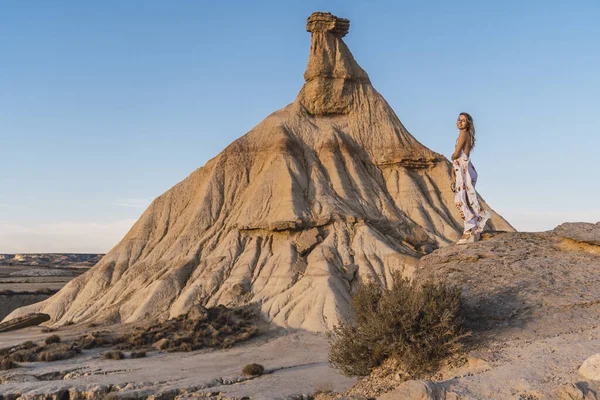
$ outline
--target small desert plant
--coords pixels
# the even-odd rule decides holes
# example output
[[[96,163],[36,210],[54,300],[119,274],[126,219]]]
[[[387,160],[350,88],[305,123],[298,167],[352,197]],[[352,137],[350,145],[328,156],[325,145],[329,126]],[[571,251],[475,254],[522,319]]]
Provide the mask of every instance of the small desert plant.
[[[438,368],[441,361],[457,354],[462,347],[461,340],[467,336],[463,327],[463,311],[460,289],[450,287],[442,283],[427,282],[422,285],[413,285],[399,274],[394,274],[392,288],[387,291],[374,281],[361,285],[353,296],[351,306],[354,321],[344,321],[337,325],[330,334],[329,362],[347,376],[364,376],[388,358],[394,357],[401,362],[409,375],[416,377],[433,372]]]
[[[140,351],[138,352],[132,352],[130,356],[133,359],[138,358],[142,358],[146,357],[146,352],[144,351]]]
[[[19,365],[10,359],[8,358],[3,358],[0,362],[0,370],[6,370],[18,368],[21,366]]]
[[[73,349],[64,351],[54,350],[49,350],[43,351],[38,354],[37,361],[45,362],[49,362],[67,359],[74,357],[78,353]]]
[[[251,376],[259,376],[264,374],[264,367],[259,364],[253,363],[247,365],[243,367],[242,372],[244,375]]]
[[[56,331],[58,329],[54,328],[42,328],[41,332],[44,333],[51,333]]]
[[[94,333],[83,336],[78,339],[76,344],[85,349],[96,347],[103,344],[112,344],[116,350],[127,351],[146,351],[152,348],[169,352],[194,351],[205,348],[228,348],[239,342],[250,339],[258,333],[258,327],[255,325],[260,315],[250,306],[231,308],[222,306],[206,309],[197,305],[193,310],[191,318],[187,313],[176,318],[149,326],[137,326],[119,336],[101,333]]]
[[[324,395],[325,394],[333,393],[334,389],[334,385],[330,382],[320,382],[315,385],[314,390],[315,388],[315,393],[313,393],[313,397],[320,394]]]
[[[102,359],[107,360],[120,360],[126,357],[124,355],[121,351],[108,351],[110,352],[106,352],[102,355]]]
[[[48,345],[54,343],[60,343],[61,341],[61,337],[58,335],[53,335],[48,337],[44,341],[46,345]]]
[[[185,352],[189,352],[193,351],[192,345],[190,343],[184,342],[185,343],[181,343],[179,347],[179,351]]]
[[[27,341],[25,342],[20,344],[19,347],[22,349],[29,349],[37,347],[37,345],[32,341]]]

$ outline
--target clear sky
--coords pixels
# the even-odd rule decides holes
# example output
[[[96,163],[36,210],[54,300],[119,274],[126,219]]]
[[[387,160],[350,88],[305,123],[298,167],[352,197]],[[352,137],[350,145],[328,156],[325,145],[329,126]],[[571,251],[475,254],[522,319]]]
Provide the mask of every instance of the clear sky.
[[[472,157],[480,175],[477,191],[519,230],[548,230],[563,221],[599,221],[600,217],[600,6],[599,0],[437,1],[293,1],[108,0],[86,1],[8,0],[0,9],[0,252],[106,252],[116,244],[154,198],[163,193],[270,114],[293,101],[301,87],[311,39],[304,23],[312,11],[328,11],[351,20],[351,29],[345,41],[378,90],[385,97],[409,131],[426,146],[449,157],[456,137],[455,119],[461,110],[472,113],[477,129],[478,145]]]

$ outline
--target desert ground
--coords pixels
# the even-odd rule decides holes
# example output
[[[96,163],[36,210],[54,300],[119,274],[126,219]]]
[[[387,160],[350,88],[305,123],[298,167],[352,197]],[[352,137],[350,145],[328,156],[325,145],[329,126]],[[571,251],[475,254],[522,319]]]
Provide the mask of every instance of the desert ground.
[[[118,398],[140,399],[151,398],[194,398],[212,395],[216,398],[231,399],[241,398],[264,399],[305,398],[318,391],[344,391],[357,380],[344,377],[328,366],[327,357],[327,341],[324,336],[303,331],[284,331],[274,328],[247,343],[228,350],[179,353],[152,352],[144,359],[102,360],[101,355],[107,348],[84,350],[78,358],[47,363],[36,363],[24,364],[24,368],[3,373],[0,379],[0,396],[7,398],[18,395],[23,399],[35,399],[42,395],[57,395],[67,392],[79,393],[84,398],[101,399],[111,391]],[[35,327],[13,333],[0,334],[2,346],[20,343],[24,340],[41,340],[50,334],[41,333],[41,328]],[[244,378],[241,372],[243,366],[250,363],[257,363],[265,366],[265,375],[252,379]],[[72,328],[58,331],[65,339],[86,332],[85,328]]]
[[[73,359],[44,363],[22,363],[23,367],[0,373],[0,395],[10,398],[35,399],[72,393],[69,398],[103,398],[109,393],[116,398],[150,398],[179,399],[201,397],[220,399],[296,399],[300,398],[395,399],[502,399],[529,400],[556,399],[597,399],[600,377],[587,376],[579,369],[587,359],[600,352],[600,318],[598,238],[600,224],[565,224],[552,231],[539,233],[487,233],[482,241],[465,246],[452,246],[437,250],[420,260],[415,279],[445,279],[461,286],[471,312],[467,321],[474,339],[465,356],[464,362],[443,368],[440,372],[423,380],[404,380],[392,369],[381,367],[369,377],[359,380],[344,377],[328,365],[326,335],[293,329],[283,329],[262,321],[259,336],[226,350],[200,350],[187,353],[149,352],[147,358],[133,359],[110,360],[100,358],[111,346],[85,350]],[[128,329],[126,325],[98,327],[89,323],[60,327],[54,332],[45,334],[40,326],[0,334],[0,347],[9,347],[29,340],[40,342],[51,334],[59,334],[65,342],[94,330],[116,331]],[[240,372],[247,363],[263,364],[266,374],[249,379]]]

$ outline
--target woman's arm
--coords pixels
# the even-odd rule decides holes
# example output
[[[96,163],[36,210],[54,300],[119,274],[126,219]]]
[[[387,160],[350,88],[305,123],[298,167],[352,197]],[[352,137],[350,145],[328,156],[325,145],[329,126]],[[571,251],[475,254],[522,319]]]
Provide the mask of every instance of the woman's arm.
[[[465,132],[461,132],[456,143],[455,150],[453,154],[452,155],[451,159],[454,160],[458,159],[460,157],[460,153],[461,149],[463,149],[466,142],[466,134]]]

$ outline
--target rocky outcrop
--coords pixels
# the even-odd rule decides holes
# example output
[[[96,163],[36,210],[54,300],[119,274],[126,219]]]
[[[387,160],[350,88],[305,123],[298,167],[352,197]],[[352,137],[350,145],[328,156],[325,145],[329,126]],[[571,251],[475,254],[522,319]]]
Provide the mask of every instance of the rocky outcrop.
[[[387,285],[394,270],[410,277],[420,256],[453,242],[459,237],[463,225],[450,189],[450,163],[443,156],[423,146],[407,131],[383,97],[374,89],[365,71],[357,64],[342,38],[349,30],[349,21],[326,13],[314,13],[308,20],[307,28],[312,37],[304,85],[294,102],[266,119],[180,183],[153,201],[123,240],[91,270],[67,284],[57,295],[42,303],[15,311],[8,319],[36,310],[50,314],[52,324],[87,321],[123,322],[173,318],[186,313],[196,303],[207,307],[257,302],[267,318],[278,325],[320,331],[330,329],[348,310],[351,291],[358,283],[372,277]],[[506,221],[494,213],[491,229],[513,230]]]
[[[0,323],[0,333],[24,328],[32,326],[37,326],[49,320],[50,316],[46,314],[40,313],[32,313],[12,319],[6,322]]]
[[[580,321],[581,317],[597,315],[600,305],[600,292],[591,288],[600,287],[600,258],[595,254],[576,248],[563,248],[563,243],[571,239],[561,236],[561,228],[547,233],[498,233],[484,234],[484,240],[469,246],[454,246],[441,249],[421,259],[417,268],[416,279],[423,280],[429,279],[444,280],[461,287],[469,309],[469,321],[472,328],[480,330],[496,330],[513,326],[526,325],[531,334],[537,325],[557,333],[569,329],[569,319]],[[596,318],[583,318],[584,322],[594,325]],[[562,320],[560,324],[548,322],[558,318]],[[596,228],[600,233],[600,224]]]
[[[399,386],[384,398],[427,399],[509,399],[595,399],[600,390],[599,372],[600,354],[593,355],[600,345],[600,269],[600,257],[594,248],[600,248],[589,240],[586,246],[572,246],[573,238],[594,237],[600,233],[600,224],[571,224],[566,232],[564,224],[554,230],[540,233],[494,232],[483,234],[483,241],[463,246],[452,246],[438,249],[429,255],[422,257],[416,268],[414,280],[420,282],[427,280],[443,281],[461,288],[467,311],[467,324],[472,333],[468,360],[465,364],[443,369],[430,379],[435,382],[413,381]],[[369,381],[370,388],[386,387],[390,382],[384,378]],[[376,395],[374,391],[360,394]]]
[[[585,378],[589,380],[600,381],[600,353],[591,356],[585,360],[579,369],[579,373]]]
[[[596,224],[581,222],[576,223],[563,223],[554,229],[554,233],[562,237],[576,241],[594,245],[600,246],[600,222],[594,223]]]

